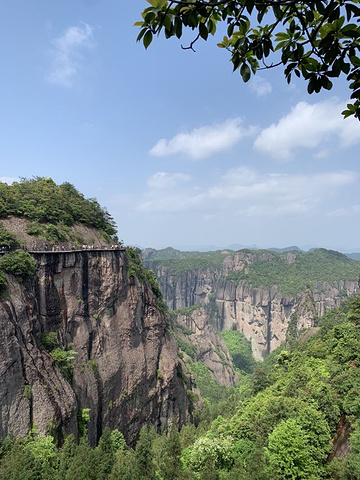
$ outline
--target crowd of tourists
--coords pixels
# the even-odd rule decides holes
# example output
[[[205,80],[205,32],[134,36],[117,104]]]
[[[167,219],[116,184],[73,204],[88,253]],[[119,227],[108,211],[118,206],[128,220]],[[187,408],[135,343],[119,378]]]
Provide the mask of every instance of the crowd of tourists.
[[[81,246],[72,245],[71,247],[62,245],[51,245],[45,244],[41,242],[35,242],[30,246],[21,246],[22,249],[27,250],[31,252],[57,252],[89,250],[125,250],[123,243],[114,244],[110,245],[104,245],[84,244]],[[19,247],[13,247],[8,245],[6,246],[0,246],[0,253],[5,253],[14,250]]]

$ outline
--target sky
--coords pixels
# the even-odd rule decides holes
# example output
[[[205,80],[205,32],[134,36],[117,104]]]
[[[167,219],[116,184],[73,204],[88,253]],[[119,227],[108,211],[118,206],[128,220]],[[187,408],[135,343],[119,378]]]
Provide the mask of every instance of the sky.
[[[56,183],[70,182],[88,198],[94,197],[110,212],[118,226],[119,236],[126,244],[157,248],[170,246],[183,248],[208,246],[225,247],[233,244],[266,247],[298,246],[306,249],[315,246],[347,251],[360,251],[360,122],[351,118],[344,120],[341,115],[350,94],[345,80],[336,80],[332,91],[308,95],[305,82],[297,79],[288,86],[281,69],[261,71],[246,85],[238,73],[233,73],[227,52],[215,46],[222,38],[221,27],[216,37],[196,43],[195,52],[180,49],[192,37],[188,34],[184,40],[156,38],[147,51],[136,40],[138,28],[133,26],[148,3],[144,0],[119,1],[115,0],[13,0],[0,5],[0,57],[1,61],[0,94],[0,180],[10,183],[22,177],[52,177]]]

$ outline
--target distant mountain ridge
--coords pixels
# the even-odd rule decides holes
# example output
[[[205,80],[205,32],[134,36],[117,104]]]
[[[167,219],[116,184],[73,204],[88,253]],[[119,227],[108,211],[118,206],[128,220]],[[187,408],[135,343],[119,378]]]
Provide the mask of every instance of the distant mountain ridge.
[[[349,253],[351,254],[346,254],[348,257],[354,260],[360,261],[360,253]]]
[[[154,250],[158,252],[164,251],[169,249],[181,252],[206,252],[224,250],[228,250],[237,251],[245,249],[256,250],[265,250],[278,252],[283,253],[281,252],[293,251],[304,252],[324,248],[328,250],[338,251],[358,261],[360,257],[360,248],[355,247],[350,249],[344,249],[325,246],[304,245],[300,247],[296,245],[282,247],[264,246],[266,247],[255,245],[248,245],[235,243],[225,246],[218,246],[210,244],[208,245],[181,245],[169,246],[165,248],[159,248],[147,247],[145,248],[140,245],[136,246],[141,250]]]

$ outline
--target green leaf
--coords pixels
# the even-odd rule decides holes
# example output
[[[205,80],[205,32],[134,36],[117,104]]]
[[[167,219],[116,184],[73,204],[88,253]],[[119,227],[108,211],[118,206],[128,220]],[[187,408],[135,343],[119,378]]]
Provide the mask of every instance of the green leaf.
[[[151,31],[149,29],[144,36],[143,41],[143,42],[145,49],[147,49],[151,43],[153,38],[153,35]]]
[[[240,73],[244,82],[248,82],[251,76],[251,72],[249,66],[245,63],[243,63],[240,69]]]
[[[314,77],[312,77],[309,82],[308,85],[307,90],[309,94],[312,94],[314,92],[315,88],[315,86]]]
[[[321,83],[322,87],[326,89],[327,90],[331,90],[333,85],[331,81],[330,81],[328,77],[324,76],[321,79]]]
[[[172,27],[172,24],[170,15],[165,15],[163,18],[162,22],[166,30],[170,31]]]
[[[289,35],[285,32],[278,32],[280,33],[276,33],[275,36],[276,41],[288,40],[289,39]]]
[[[146,15],[144,19],[147,24],[150,24],[156,17],[156,15],[153,11],[149,11]]]
[[[341,68],[342,72],[345,72],[343,73],[348,74],[350,70],[350,64],[341,60]]]
[[[360,29],[355,28],[351,25],[347,25],[342,29],[340,31],[341,35],[342,35],[345,37],[349,37],[355,39],[356,39],[360,38]]]
[[[166,6],[168,2],[166,1],[168,0],[145,0],[155,8],[161,9],[162,8]]]
[[[146,32],[147,30],[147,28],[143,28],[140,32],[137,37],[137,40],[135,41],[140,41]]]
[[[214,35],[216,32],[216,22],[215,22],[211,19],[209,19],[207,26],[208,32],[212,35]]]
[[[175,23],[175,33],[176,37],[180,39],[182,35],[182,25],[183,25],[179,17],[176,17],[175,20],[174,25]]]
[[[249,14],[251,15],[253,8],[254,8],[255,0],[247,0],[245,3],[246,8]]]
[[[208,31],[206,25],[202,23],[200,23],[199,26],[199,32],[202,39],[207,40],[208,36]]]
[[[350,98],[354,99],[359,98],[360,98],[360,88],[359,88],[352,93]]]
[[[259,64],[257,60],[255,58],[251,57],[249,58],[248,59],[248,60],[250,64],[252,72],[255,74],[259,66]]]

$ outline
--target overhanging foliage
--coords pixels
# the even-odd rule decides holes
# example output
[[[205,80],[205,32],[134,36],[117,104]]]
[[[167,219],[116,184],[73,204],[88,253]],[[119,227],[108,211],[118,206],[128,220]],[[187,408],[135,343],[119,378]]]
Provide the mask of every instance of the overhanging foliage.
[[[190,45],[181,48],[194,50],[195,43],[200,39],[207,40],[209,35],[215,35],[218,23],[225,22],[227,26],[227,34],[217,45],[229,52],[234,71],[238,69],[245,83],[259,70],[282,66],[287,82],[290,83],[293,74],[306,80],[308,93],[319,92],[323,89],[329,90],[333,87],[332,78],[345,76],[351,91],[351,99],[343,113],[345,117],[353,115],[360,120],[360,28],[359,23],[360,13],[359,0],[327,0],[305,1],[283,0],[238,0],[234,1],[218,0],[171,0],[146,0],[151,5],[142,12],[142,20],[134,24],[141,28],[137,40],[141,40],[147,49],[155,36],[163,33],[166,39],[175,36],[180,39],[183,34],[183,26],[194,30],[194,38]]]

